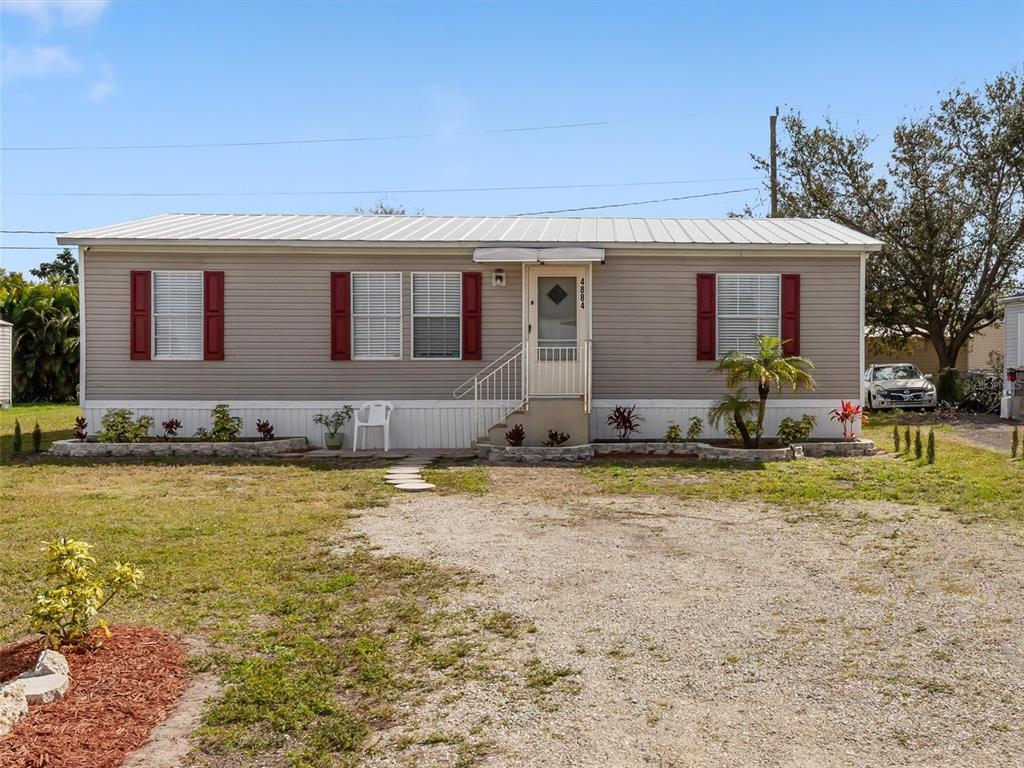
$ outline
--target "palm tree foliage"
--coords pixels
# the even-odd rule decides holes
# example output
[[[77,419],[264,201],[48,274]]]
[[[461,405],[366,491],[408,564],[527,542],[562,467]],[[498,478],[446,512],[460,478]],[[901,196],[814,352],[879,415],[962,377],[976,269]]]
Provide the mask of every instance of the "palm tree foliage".
[[[799,356],[783,356],[783,343],[779,338],[770,336],[757,336],[758,352],[753,355],[737,351],[731,352],[720,361],[717,370],[726,374],[727,386],[733,387],[743,382],[756,382],[759,397],[754,446],[760,447],[767,400],[772,388],[781,391],[783,386],[790,386],[794,392],[801,387],[813,390],[815,383],[809,372],[815,368],[809,359]]]
[[[754,444],[749,432],[746,417],[753,413],[757,408],[757,402],[746,397],[742,389],[734,393],[725,395],[716,405],[709,409],[707,416],[709,423],[716,428],[732,420],[736,430],[740,435],[746,448],[750,448]]]
[[[22,402],[45,401],[66,401],[75,399],[79,377],[79,326],[77,285],[60,285],[48,282],[34,283],[25,280],[20,273],[10,273],[0,270],[0,317],[13,324],[13,395],[15,400]]]

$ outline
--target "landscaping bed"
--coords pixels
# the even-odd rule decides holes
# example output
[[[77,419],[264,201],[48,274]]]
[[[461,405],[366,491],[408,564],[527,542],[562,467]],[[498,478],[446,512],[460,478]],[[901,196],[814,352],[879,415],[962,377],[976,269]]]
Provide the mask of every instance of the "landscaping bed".
[[[66,694],[57,701],[30,707],[29,711],[0,742],[0,764],[8,768],[111,768],[121,764],[126,755],[145,742],[154,726],[165,719],[190,681],[185,648],[173,635],[153,627],[119,626],[98,648],[66,652],[72,680]],[[39,651],[38,638],[0,646],[0,683],[12,679],[30,667]]]
[[[49,452],[51,456],[78,458],[117,457],[164,457],[168,456],[235,457],[270,456],[304,450],[309,446],[304,436],[264,440],[256,438],[227,441],[204,441],[193,439],[180,439],[162,440],[154,438],[134,442],[116,443],[72,439],[54,441]]]
[[[744,461],[748,462],[783,461],[806,457],[865,456],[875,453],[875,445],[871,440],[856,439],[835,441],[820,440],[796,443],[786,447],[751,449],[699,442],[597,442],[574,446],[535,447],[477,444],[478,457],[493,462],[511,462],[534,463],[549,461],[586,461],[596,458],[623,458],[624,454],[631,458],[666,457],[723,461]]]

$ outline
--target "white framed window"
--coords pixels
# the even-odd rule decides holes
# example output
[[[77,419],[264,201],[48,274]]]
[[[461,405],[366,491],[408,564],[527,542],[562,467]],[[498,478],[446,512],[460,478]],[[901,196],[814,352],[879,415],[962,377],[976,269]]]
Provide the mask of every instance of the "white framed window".
[[[717,320],[716,325],[716,357],[721,359],[734,350],[754,355],[758,351],[757,336],[779,336],[781,319],[781,274],[717,274],[716,299]]]
[[[460,272],[412,273],[412,358],[417,359],[461,359],[462,307],[462,276]]]
[[[402,272],[353,272],[351,276],[352,316],[352,359],[375,360],[402,359]]]
[[[152,358],[160,360],[203,360],[204,283],[202,271],[152,271]]]

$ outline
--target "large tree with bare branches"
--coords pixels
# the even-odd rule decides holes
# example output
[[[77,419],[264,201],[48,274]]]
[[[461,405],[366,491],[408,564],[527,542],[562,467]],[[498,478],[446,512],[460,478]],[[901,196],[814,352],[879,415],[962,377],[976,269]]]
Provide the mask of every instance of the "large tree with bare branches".
[[[866,158],[873,140],[862,132],[846,134],[830,119],[812,128],[797,111],[782,116],[782,143],[778,155],[780,216],[826,217],[877,237],[887,245],[868,260],[866,322],[891,343],[922,336],[932,344],[943,367],[954,367],[958,354],[971,335],[998,320],[997,296],[1020,288],[1024,262],[1024,81],[1019,74],[1006,72],[977,91],[954,89],[923,117],[903,120],[894,130],[892,151],[884,168],[878,168]],[[753,155],[756,167],[768,172],[769,159]]]

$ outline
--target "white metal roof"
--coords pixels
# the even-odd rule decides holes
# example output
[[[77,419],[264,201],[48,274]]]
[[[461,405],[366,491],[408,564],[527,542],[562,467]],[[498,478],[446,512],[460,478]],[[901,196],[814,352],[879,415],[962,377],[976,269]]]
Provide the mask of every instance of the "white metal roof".
[[[309,246],[313,245],[418,246],[435,244],[479,247],[506,244],[529,245],[582,244],[605,247],[628,246],[650,247],[729,248],[743,247],[859,251],[875,251],[882,247],[881,241],[825,219],[693,219],[577,217],[478,217],[250,214],[163,214],[119,224],[67,233],[56,238],[60,245],[195,243]]]

